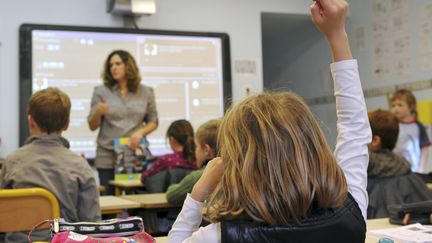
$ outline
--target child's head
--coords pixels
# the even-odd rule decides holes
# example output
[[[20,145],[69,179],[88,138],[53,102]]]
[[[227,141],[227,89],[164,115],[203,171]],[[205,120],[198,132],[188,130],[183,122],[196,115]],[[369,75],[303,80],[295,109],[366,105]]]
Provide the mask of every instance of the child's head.
[[[416,114],[416,99],[412,92],[408,90],[402,89],[397,91],[393,94],[393,95],[390,100],[391,109],[397,118],[397,119],[402,120],[412,115]]]
[[[224,163],[224,172],[219,185],[209,200],[209,219],[213,221],[226,217],[235,217],[240,214],[246,214],[252,219],[265,222],[272,225],[298,221],[306,216],[312,204],[316,205],[322,208],[333,208],[340,207],[345,199],[347,192],[347,185],[342,171],[335,160],[317,121],[305,103],[297,96],[289,92],[272,94],[266,93],[255,95],[247,98],[232,108],[223,118],[218,135],[219,150]]]
[[[215,119],[206,122],[200,126],[197,130],[195,134],[195,155],[197,164],[197,168],[200,168],[203,164],[204,161],[214,158],[218,154],[217,141],[217,136],[218,130],[221,120],[219,119]]]
[[[384,110],[378,109],[368,113],[370,125],[372,131],[373,139],[371,144],[369,144],[369,149],[373,151],[380,149],[386,149],[393,150],[396,144],[399,132],[399,123],[396,117],[391,112]]]
[[[194,137],[194,133],[193,128],[190,122],[186,120],[183,119],[172,122],[168,128],[166,135],[170,142],[171,147],[176,146],[182,146],[182,151],[184,158],[191,162],[195,162],[195,156],[194,152],[195,150]]]
[[[69,123],[71,104],[69,97],[63,92],[57,88],[52,87],[45,89],[41,90],[33,94],[30,98],[28,105],[28,110],[30,133],[32,134],[36,125],[40,132],[48,134],[56,133],[60,133],[68,128]]]

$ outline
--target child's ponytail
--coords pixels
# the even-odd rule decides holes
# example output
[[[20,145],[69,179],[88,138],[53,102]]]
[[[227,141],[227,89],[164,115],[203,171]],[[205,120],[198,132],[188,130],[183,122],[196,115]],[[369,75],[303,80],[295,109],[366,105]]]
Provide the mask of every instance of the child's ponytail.
[[[195,145],[193,136],[188,136],[185,142],[183,149],[183,154],[184,158],[185,158],[191,163],[195,163]]]

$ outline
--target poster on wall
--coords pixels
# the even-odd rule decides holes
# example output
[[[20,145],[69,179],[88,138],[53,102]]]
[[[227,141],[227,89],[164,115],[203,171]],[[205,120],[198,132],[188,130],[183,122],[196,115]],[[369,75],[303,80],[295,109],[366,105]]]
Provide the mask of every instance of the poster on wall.
[[[403,0],[371,0],[372,9],[373,46],[373,77],[376,81],[388,79],[394,77],[406,76],[411,73],[412,65],[412,61],[410,57],[411,43],[411,39],[408,26],[409,23],[408,18],[409,1]]]
[[[418,51],[421,56],[420,61],[420,67],[421,71],[428,72],[432,71],[432,3],[422,7],[418,9],[418,16],[420,16],[419,21],[419,30]]]

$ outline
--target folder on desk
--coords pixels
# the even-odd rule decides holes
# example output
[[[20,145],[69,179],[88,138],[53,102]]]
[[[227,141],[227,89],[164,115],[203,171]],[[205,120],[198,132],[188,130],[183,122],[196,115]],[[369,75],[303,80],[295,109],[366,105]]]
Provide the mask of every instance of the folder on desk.
[[[149,143],[146,138],[142,138],[140,145],[137,149],[133,150],[129,148],[128,144],[130,137],[123,137],[114,139],[114,146],[115,156],[116,160],[114,169],[115,175],[114,180],[128,180],[132,181],[135,180],[139,180],[140,175],[145,168],[146,168],[148,159],[152,157],[151,153],[149,149]]]

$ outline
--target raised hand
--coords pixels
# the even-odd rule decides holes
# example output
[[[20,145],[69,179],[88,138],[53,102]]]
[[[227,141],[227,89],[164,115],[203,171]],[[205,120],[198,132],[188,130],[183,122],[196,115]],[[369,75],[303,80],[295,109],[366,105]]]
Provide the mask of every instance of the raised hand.
[[[313,21],[320,31],[326,35],[326,36],[330,36],[335,33],[344,32],[345,30],[345,19],[348,9],[348,3],[344,0],[316,0],[311,6],[311,12]]]
[[[352,59],[352,55],[349,46],[348,39],[347,35],[345,31],[345,20],[349,5],[345,0],[315,0],[313,4],[310,7],[311,12],[312,20],[316,26],[326,37],[332,50],[333,56],[333,60],[336,61],[344,60],[348,59]]]

